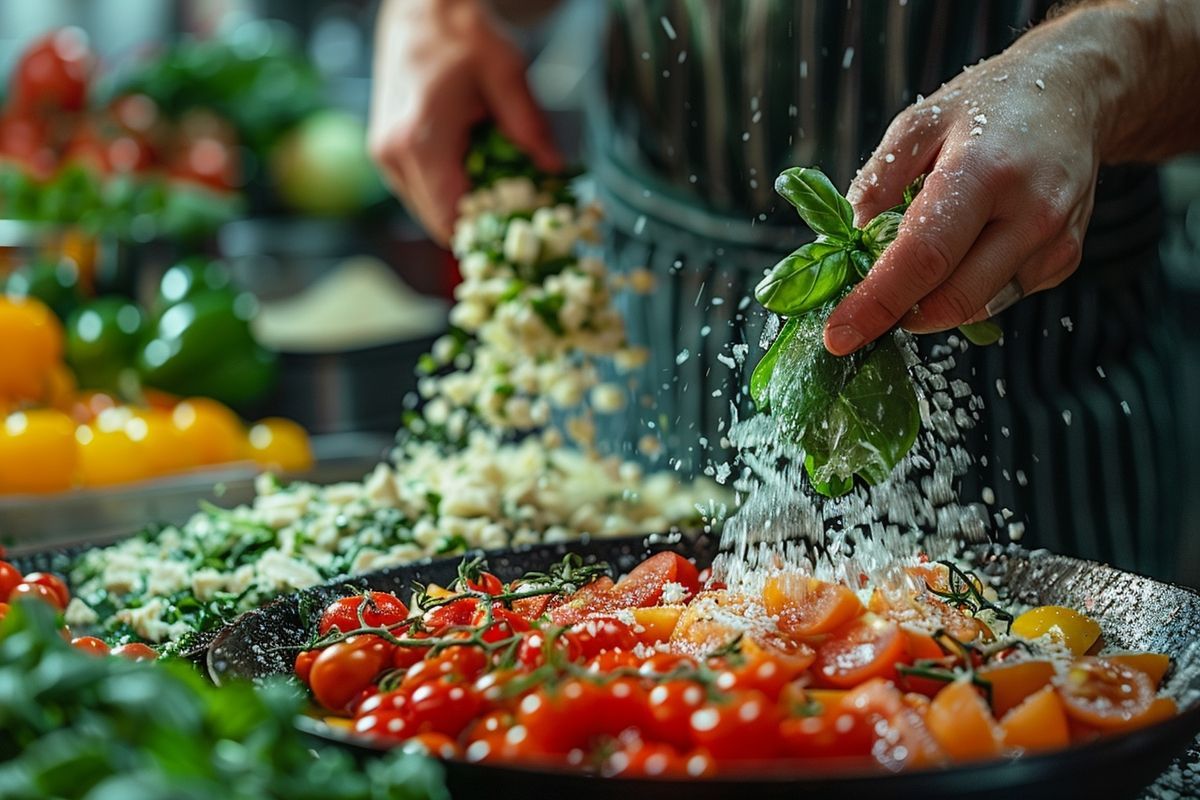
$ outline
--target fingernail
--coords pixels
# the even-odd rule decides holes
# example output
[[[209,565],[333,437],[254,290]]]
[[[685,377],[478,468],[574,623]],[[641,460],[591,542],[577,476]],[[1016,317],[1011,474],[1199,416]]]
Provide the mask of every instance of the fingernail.
[[[865,339],[863,335],[850,325],[842,324],[830,327],[825,332],[825,343],[828,350],[835,355],[843,355],[851,353],[863,345]]]

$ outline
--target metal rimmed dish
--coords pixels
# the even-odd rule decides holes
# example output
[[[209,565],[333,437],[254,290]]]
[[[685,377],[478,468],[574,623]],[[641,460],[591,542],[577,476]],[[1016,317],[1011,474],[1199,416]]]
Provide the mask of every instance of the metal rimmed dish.
[[[979,548],[969,552],[979,571],[997,576],[1015,599],[1032,604],[1059,604],[1081,609],[1099,622],[1108,643],[1117,648],[1166,652],[1177,662],[1167,684],[1183,710],[1179,716],[1139,731],[1050,754],[891,775],[877,771],[834,769],[822,764],[807,769],[758,767],[752,772],[696,781],[604,779],[564,770],[446,761],[447,778],[454,796],[485,790],[490,797],[536,797],[717,798],[748,790],[757,798],[833,797],[842,798],[1002,798],[1135,797],[1159,776],[1160,796],[1186,797],[1198,792],[1196,767],[1200,757],[1194,738],[1200,730],[1200,593],[1091,562],[1016,548]],[[290,673],[294,651],[310,635],[302,621],[301,606],[316,607],[345,594],[341,583],[284,597],[238,618],[218,634],[207,652],[210,675],[217,682]],[[670,548],[707,564],[716,552],[716,541],[710,536],[684,537],[679,535],[586,540],[487,553],[490,568],[505,581],[558,560],[568,552],[610,563],[616,571],[627,571],[650,552]],[[407,595],[413,581],[447,583],[455,574],[459,558],[439,558],[372,573],[348,581],[357,586]],[[299,727],[318,738],[352,748],[366,756],[381,749],[379,744],[311,718],[300,718]]]

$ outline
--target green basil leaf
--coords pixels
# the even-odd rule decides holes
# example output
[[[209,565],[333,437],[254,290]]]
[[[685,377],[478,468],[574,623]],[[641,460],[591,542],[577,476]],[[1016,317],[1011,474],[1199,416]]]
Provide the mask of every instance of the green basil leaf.
[[[802,246],[779,262],[755,289],[756,300],[768,310],[786,316],[798,315],[823,305],[844,287],[849,267],[847,250],[835,245],[823,242],[814,242]]]
[[[827,236],[840,242],[849,243],[854,232],[853,211],[849,203],[822,172],[816,169],[794,167],[786,170],[775,180],[775,190],[796,208],[800,216],[815,233]]]
[[[874,264],[875,259],[866,251],[855,249],[850,252],[850,260],[855,272],[859,278],[865,278]]]
[[[786,347],[795,333],[799,322],[795,319],[789,319],[784,325],[770,347],[756,366],[752,374],[750,382],[750,391],[751,397],[757,409],[761,413],[767,411],[769,407],[768,390],[772,373],[781,350]]]
[[[960,325],[958,329],[972,344],[979,346],[987,346],[995,343],[1003,336],[1003,329],[998,325],[988,319],[974,323]]]
[[[903,204],[906,210],[923,187],[926,175],[922,174],[913,180],[903,191]]]
[[[806,452],[806,467],[815,490],[828,494],[842,493],[856,476],[871,484],[883,481],[912,447],[920,427],[919,404],[903,355],[893,335],[884,337],[873,346],[846,357],[836,357],[828,353],[823,344],[823,326],[833,308],[832,302],[819,312],[800,316],[794,336],[781,348],[768,387],[768,401],[774,415],[778,416],[781,433],[801,445]]]
[[[895,240],[900,225],[903,219],[903,214],[892,211],[885,211],[873,218],[863,229],[863,242],[867,250],[874,259],[878,259],[889,245]]]

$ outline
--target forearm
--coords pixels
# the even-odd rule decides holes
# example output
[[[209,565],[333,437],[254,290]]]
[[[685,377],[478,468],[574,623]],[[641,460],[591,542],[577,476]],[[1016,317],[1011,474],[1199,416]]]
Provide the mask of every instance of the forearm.
[[[1028,48],[1032,57],[1047,56],[1072,67],[1073,75],[1061,78],[1086,82],[1082,94],[1090,95],[1096,127],[1098,153],[1103,163],[1159,161],[1179,153],[1200,148],[1200,104],[1195,97],[1200,84],[1200,4],[1194,0],[1109,0],[1081,4],[1025,35],[1014,47]]]

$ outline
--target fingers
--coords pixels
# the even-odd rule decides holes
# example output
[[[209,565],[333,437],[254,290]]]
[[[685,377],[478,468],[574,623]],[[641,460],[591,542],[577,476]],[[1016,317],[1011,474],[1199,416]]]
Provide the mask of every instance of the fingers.
[[[412,210],[430,233],[440,244],[446,245],[452,236],[459,202],[469,188],[469,182],[462,162],[469,144],[469,129],[465,127],[459,130],[442,132],[439,142],[424,142],[406,153],[404,159],[405,186]]]
[[[901,324],[913,333],[930,333],[953,328],[974,317],[999,295],[1017,272],[1038,250],[1031,234],[1022,223],[1011,220],[994,220],[987,225],[960,264],[944,282],[919,301],[916,307],[905,316]]]
[[[966,170],[935,169],[906,215],[897,237],[867,276],[839,305],[831,315],[825,329],[825,346],[834,355],[848,354],[888,331],[921,300],[950,276],[974,244],[992,212],[992,197],[979,180]]]
[[[964,321],[956,324],[964,324],[976,322],[995,316],[1016,301],[1035,293],[1048,290],[1059,285],[1077,269],[1081,259],[1081,236],[1077,233],[1069,231],[1063,233],[1054,241],[1038,248],[1017,270],[1015,276],[987,301],[985,305]],[[1006,299],[1000,295],[1007,295],[1009,285],[1014,283],[1019,291],[1014,298]],[[946,329],[954,326],[947,324]]]
[[[525,66],[519,56],[502,56],[495,68],[480,70],[481,86],[485,102],[501,130],[520,148],[530,155],[539,169],[554,172],[563,169],[563,160],[554,143],[546,118],[531,93],[525,77]]]
[[[854,208],[856,225],[861,225],[875,216],[901,202],[904,188],[923,173],[927,172],[936,159],[941,148],[943,133],[938,116],[923,107],[914,107],[899,114],[891,123],[880,144],[855,177],[846,195]]]

